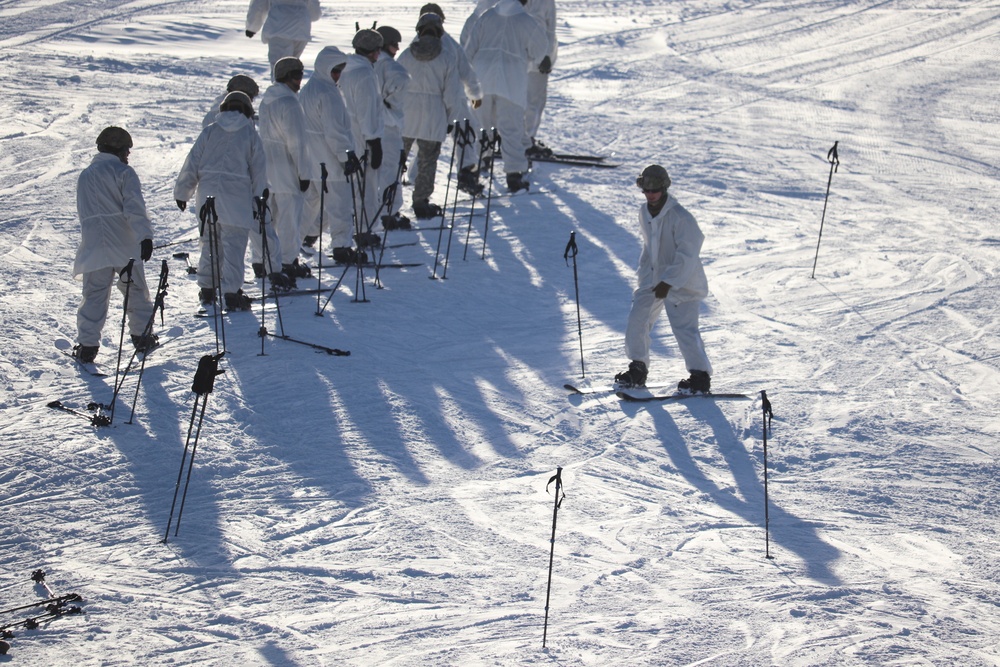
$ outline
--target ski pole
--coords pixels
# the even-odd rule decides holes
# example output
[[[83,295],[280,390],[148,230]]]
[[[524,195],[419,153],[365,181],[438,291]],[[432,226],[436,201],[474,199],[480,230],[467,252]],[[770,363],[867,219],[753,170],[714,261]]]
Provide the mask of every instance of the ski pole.
[[[323,259],[322,245],[325,201],[325,195],[328,190],[327,185],[327,180],[329,176],[325,162],[320,162],[321,172],[320,207],[320,220],[318,242],[319,246],[318,250],[317,285],[317,307],[316,316],[322,315],[319,309],[320,305],[320,299],[321,279]]]
[[[156,294],[153,303],[153,309],[149,319],[147,322],[142,334],[143,340],[150,340],[155,321],[156,312],[159,311],[161,315],[161,324],[163,319],[164,301],[168,285],[167,278],[169,272],[167,260],[163,259],[161,265],[161,270]],[[144,353],[140,364],[129,420],[125,423],[132,424],[138,395],[143,377],[146,359],[146,353]]]
[[[461,140],[459,137],[458,121],[455,120],[452,127],[456,134],[453,144],[446,183],[446,189],[444,201],[446,206],[442,208],[435,258],[431,279],[438,279],[437,270],[439,264],[442,240],[445,227],[445,219],[447,204],[450,194],[451,173],[454,167],[457,147]]]
[[[109,424],[113,423],[116,401],[121,385],[124,381],[124,376],[119,383],[119,376],[121,372],[122,349],[124,342],[124,334],[128,312],[130,289],[133,282],[132,277],[135,261],[133,257],[121,272],[119,272],[119,280],[123,279],[126,274],[128,276],[126,284],[123,307],[123,311],[117,360],[115,378],[115,388],[111,403],[111,413],[109,417]]]
[[[442,279],[446,279],[450,256],[450,252],[455,224],[455,220],[460,190],[458,186],[458,179],[456,175],[456,185],[453,202],[451,208],[451,216],[449,225],[448,238],[442,275]],[[464,125],[460,128],[456,122],[456,141],[461,141],[458,164],[460,170],[465,161],[466,148],[471,145],[474,141],[469,139],[469,134],[473,132],[471,125],[468,119],[464,119]]]
[[[216,352],[220,353],[219,344],[221,334],[221,354],[226,352],[225,322],[221,312],[224,306],[221,282],[221,259],[217,225],[218,217],[215,207],[214,196],[208,196],[199,212],[201,224],[201,233],[203,237],[207,226],[208,232],[208,244],[210,255],[211,278],[216,306],[213,319],[215,323],[216,343]]]
[[[394,182],[383,192],[383,207],[388,211],[387,216],[394,216],[395,200],[401,184],[403,174],[406,170],[406,151],[401,149]],[[386,247],[388,229],[383,224],[383,231],[382,240],[380,246],[378,259],[375,268],[375,284],[378,289],[383,289],[380,279],[380,270]]]
[[[174,535],[178,534],[187,492],[190,481],[197,446],[209,394],[213,391],[215,377],[223,372],[218,370],[218,363],[225,353],[220,353],[215,355],[204,355],[199,361],[192,386],[192,390],[196,395],[192,414],[190,419],[188,433],[186,439],[167,526],[162,542],[167,543],[181,482],[186,462],[188,470],[175,530]],[[196,415],[198,419],[192,447],[192,432],[195,428]],[[188,453],[190,447],[190,458],[188,461]],[[199,416],[199,402],[201,403]]]
[[[773,558],[769,552],[769,507],[768,484],[768,460],[767,435],[773,414],[770,402],[766,395],[766,391],[760,391],[762,401],[763,421],[762,421],[764,468],[765,533],[765,556],[768,560]]]
[[[575,230],[571,234],[564,253],[564,258],[568,266],[570,257],[572,260],[576,306],[581,362],[581,377],[586,377],[585,373],[581,315],[578,278],[577,261],[578,248],[575,239]]]
[[[543,649],[546,645],[548,619],[549,613],[552,577],[557,517],[558,511],[565,496],[562,486],[561,472],[563,468],[557,467],[556,474],[550,478],[546,486],[547,493],[550,485],[555,481],[555,489],[552,528],[550,543],[550,555],[543,630]]]
[[[838,145],[839,141],[835,141],[834,145],[828,152],[827,159],[830,164],[830,169],[823,210],[821,218],[821,223],[812,273],[811,278],[815,278],[815,273],[825,219],[825,215],[831,187],[833,174],[838,170],[839,164]]]
[[[484,131],[482,140],[485,142],[491,152],[490,169],[488,192],[486,205],[484,231],[483,238],[483,247],[481,259],[485,260],[487,241],[487,236],[489,227],[491,207],[495,160],[497,152],[500,150],[501,138],[495,127],[491,128],[492,136],[490,139]]]

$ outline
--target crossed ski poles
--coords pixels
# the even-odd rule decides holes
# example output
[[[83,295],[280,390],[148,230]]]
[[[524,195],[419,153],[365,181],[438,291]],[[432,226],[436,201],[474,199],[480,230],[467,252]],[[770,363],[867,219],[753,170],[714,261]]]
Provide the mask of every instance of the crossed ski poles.
[[[166,260],[162,260],[161,270],[156,293],[153,302],[153,310],[142,334],[142,338],[147,341],[151,338],[157,311],[159,311],[162,325],[164,321],[164,301],[167,293],[169,268]],[[146,361],[146,354],[144,353],[141,360],[129,420],[125,423],[132,424],[137,400],[143,377]],[[114,408],[111,410],[113,416]]]
[[[219,218],[215,206],[215,200],[214,196],[208,196],[199,211],[200,226],[199,230],[202,238],[208,233],[208,247],[210,255],[211,280],[213,293],[213,320],[215,325],[216,353],[226,354],[225,328],[225,321],[221,314],[224,307],[221,284],[221,261],[220,246],[217,223]]]
[[[181,482],[184,475],[185,465],[187,465],[187,474],[178,514],[174,535],[178,534],[193,469],[193,465],[208,399],[214,388],[215,377],[223,372],[218,369],[218,363],[225,353],[213,355],[204,355],[199,361],[191,390],[196,394],[193,407],[172,503],[165,533],[162,542],[166,543],[168,539]],[[190,448],[190,459],[187,457]]]
[[[494,126],[488,135],[485,129],[482,130],[480,142],[481,148],[481,156],[485,155],[487,151],[490,151],[491,158],[490,163],[490,170],[486,203],[484,231],[483,236],[483,248],[481,259],[485,259],[487,243],[487,236],[489,227],[494,176],[494,166],[496,161],[495,157],[499,153],[501,145],[501,138],[499,133]]]
[[[406,170],[406,152],[401,149],[394,182],[383,192],[383,205],[389,216],[393,215],[393,210],[401,183],[403,174]],[[384,252],[386,248],[388,233],[388,228],[383,228],[383,233],[377,262],[375,268],[375,284],[377,288],[382,289],[382,285],[380,281],[380,270],[384,256]]]

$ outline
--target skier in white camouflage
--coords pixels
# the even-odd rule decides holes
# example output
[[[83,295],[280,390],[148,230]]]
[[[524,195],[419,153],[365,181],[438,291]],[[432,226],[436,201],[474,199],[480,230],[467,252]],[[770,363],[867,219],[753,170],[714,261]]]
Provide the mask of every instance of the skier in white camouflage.
[[[268,55],[272,76],[272,81],[276,81],[275,68],[278,61],[286,57],[300,58],[311,37],[311,23],[320,19],[322,14],[319,0],[252,0],[248,9],[245,34],[249,38],[253,38],[257,32],[261,32],[261,39],[268,47]]]
[[[98,153],[79,176],[77,187],[77,208],[82,235],[73,266],[73,277],[83,277],[83,298],[77,313],[78,342],[72,353],[82,363],[93,363],[99,350],[102,332],[107,317],[112,284],[116,284],[123,296],[127,294],[127,324],[136,351],[150,351],[158,345],[155,335],[144,336],[145,329],[153,314],[153,306],[145,278],[143,263],[151,258],[153,247],[153,229],[147,213],[138,176],[127,163],[133,142],[128,132],[120,127],[111,126],[103,129],[96,140]],[[132,264],[130,286],[127,268],[131,260],[138,256],[143,260]]]
[[[305,120],[297,95],[304,75],[304,67],[297,58],[285,57],[275,65],[275,82],[265,92],[259,108],[260,124],[259,129],[266,155],[271,210],[280,248],[271,248],[272,260],[276,257],[280,258],[281,270],[293,285],[296,279],[310,276],[311,272],[307,266],[298,262],[298,255],[302,240],[302,224],[304,205],[304,194],[308,189],[314,171],[318,171],[318,165],[313,166],[308,154]],[[260,275],[263,267],[255,266],[255,274]]]
[[[441,44],[444,57],[454,62],[465,91],[467,101],[465,105],[455,110],[453,120],[468,119],[477,131],[482,127],[475,110],[481,106],[483,97],[482,88],[474,69],[463,47],[444,28],[445,14],[437,3],[427,3],[421,7],[419,16],[430,13],[440,16],[442,24]],[[473,147],[466,149],[457,178],[457,187],[468,194],[480,195],[485,188],[479,181],[479,151]]]
[[[213,197],[218,220],[215,227],[215,238],[218,257],[213,266],[212,235],[206,228],[201,237],[201,252],[197,271],[201,305],[208,306],[216,302],[216,283],[221,286],[225,308],[230,311],[250,310],[251,301],[243,292],[247,243],[252,234],[259,234],[259,224],[254,218],[254,197],[262,197],[267,186],[266,160],[264,147],[253,123],[253,107],[250,98],[244,92],[236,91],[227,95],[214,122],[204,129],[192,147],[178,175],[174,190],[174,198],[179,210],[185,210],[190,199],[196,194],[195,211],[199,212],[209,196]],[[269,245],[277,245],[272,230],[269,236]],[[221,275],[213,275],[217,269]]]
[[[488,9],[470,23],[467,31],[463,31],[463,42],[467,53],[475,68],[484,92],[483,104],[479,111],[480,119],[484,127],[495,127],[501,137],[501,150],[508,189],[511,193],[528,189],[530,184],[525,177],[528,167],[526,152],[530,145],[524,121],[527,102],[528,70],[537,70],[548,53],[549,43],[547,34],[541,24],[524,10],[525,0],[502,0]]]
[[[690,373],[689,377],[678,382],[678,391],[686,393],[709,393],[711,386],[712,368],[705,351],[699,328],[699,307],[708,293],[707,281],[700,257],[704,237],[694,217],[667,192],[671,182],[665,167],[650,164],[635,181],[645,195],[646,203],[640,207],[639,221],[643,244],[637,271],[638,282],[628,319],[625,341],[626,352],[631,361],[627,370],[617,375],[615,380],[620,387],[645,386],[650,360],[650,334],[660,313],[665,310],[679,350]]]
[[[380,26],[376,29],[383,38],[382,52],[375,64],[383,105],[384,132],[382,138],[382,148],[386,162],[384,168],[379,170],[378,199],[384,204],[381,218],[383,226],[389,228],[405,228],[409,221],[399,214],[402,202],[400,170],[400,158],[403,147],[403,131],[405,102],[410,81],[410,77],[406,69],[394,59],[399,52],[402,37],[398,30],[390,26]],[[396,188],[390,198],[390,188]]]
[[[412,196],[413,212],[418,219],[428,219],[441,215],[442,207],[429,201],[433,191],[441,145],[447,135],[449,120],[454,118],[456,110],[464,107],[465,102],[456,63],[444,55],[441,40],[443,30],[440,17],[429,12],[419,18],[416,26],[417,36],[399,57],[399,61],[409,72],[411,79],[404,116],[404,150],[408,156],[415,142],[417,146],[417,167]]]
[[[313,74],[301,90],[299,97],[305,117],[311,159],[315,164],[326,163],[328,171],[327,191],[323,196],[323,225],[329,232],[334,259],[346,264],[353,260],[352,240],[353,230],[351,193],[349,184],[345,177],[349,153],[354,155],[354,143],[350,116],[336,82],[347,62],[347,55],[335,46],[326,46],[316,56]],[[303,246],[312,247],[320,232],[321,180],[313,180],[306,195],[304,234]]]
[[[548,78],[556,61],[558,44],[556,36],[556,13],[555,0],[528,0],[525,10],[544,27],[548,37],[548,52],[538,67],[528,72],[527,103],[525,114],[525,129],[531,143],[527,153],[530,158],[552,156],[552,150],[536,139],[547,100]]]
[[[357,223],[365,232],[380,229],[380,220],[373,219],[378,207],[378,170],[383,167],[382,138],[384,131],[383,103],[374,66],[380,55],[383,42],[381,34],[372,29],[362,29],[357,32],[352,40],[353,54],[348,55],[347,63],[340,77],[338,84],[351,118],[355,149],[358,156],[368,154],[360,173],[357,204],[358,219]]]

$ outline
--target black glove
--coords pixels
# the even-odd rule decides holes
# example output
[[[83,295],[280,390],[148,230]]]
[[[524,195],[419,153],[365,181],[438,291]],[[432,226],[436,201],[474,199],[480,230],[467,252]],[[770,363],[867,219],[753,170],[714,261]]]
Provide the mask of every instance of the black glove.
[[[175,200],[177,206],[181,211],[185,211],[186,209],[186,202],[181,200]]]
[[[345,176],[349,176],[360,171],[361,171],[362,166],[357,156],[354,151],[347,151],[347,159],[344,165],[344,172]]]
[[[256,33],[254,31],[246,30],[245,33],[248,38],[252,38],[254,37]]]
[[[268,188],[264,188],[263,192],[262,193],[261,198],[266,202],[269,198],[270,193]]]
[[[548,74],[552,71],[552,64],[551,60],[549,56],[545,56],[541,62],[538,69],[539,73]]]
[[[301,192],[305,192],[309,189],[310,182],[308,179],[299,179],[299,186]]]
[[[373,169],[378,169],[381,165],[383,156],[382,151],[381,138],[375,138],[366,142],[369,148],[370,158],[370,164]]]
[[[153,249],[153,241],[150,239],[144,239],[141,243],[141,248],[140,255],[143,262],[147,261],[151,258]]]

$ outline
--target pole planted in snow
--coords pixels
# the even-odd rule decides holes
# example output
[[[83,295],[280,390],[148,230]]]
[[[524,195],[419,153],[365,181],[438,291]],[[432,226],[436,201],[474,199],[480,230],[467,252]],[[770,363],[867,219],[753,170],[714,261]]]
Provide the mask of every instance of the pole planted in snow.
[[[818,260],[818,256],[822,235],[827,207],[832,181],[832,177],[839,167],[839,162],[838,147],[839,141],[835,141],[834,145],[828,152],[827,159],[830,164],[830,169],[823,210],[821,218],[821,223],[811,278],[815,278],[815,272]]]
[[[770,555],[769,548],[769,501],[768,478],[768,459],[767,436],[773,414],[770,402],[766,395],[766,391],[762,390],[761,394],[763,417],[762,425],[763,441],[764,488],[765,516],[765,557],[770,560],[774,557]]]
[[[578,252],[578,248],[576,244],[574,230],[571,234],[564,253],[564,259],[569,265],[569,259],[572,258],[573,273],[574,281],[579,343],[580,347],[581,367],[581,377],[586,377],[585,372],[583,343],[582,336],[582,322],[581,318],[577,263],[576,259]]]
[[[552,531],[550,541],[550,555],[547,586],[543,632],[543,648],[546,648],[548,619],[549,613],[555,541],[557,517],[558,511],[565,496],[562,488],[561,467],[557,467],[556,474],[550,478],[546,486],[546,492],[553,482],[555,482],[554,507],[553,512]]]

